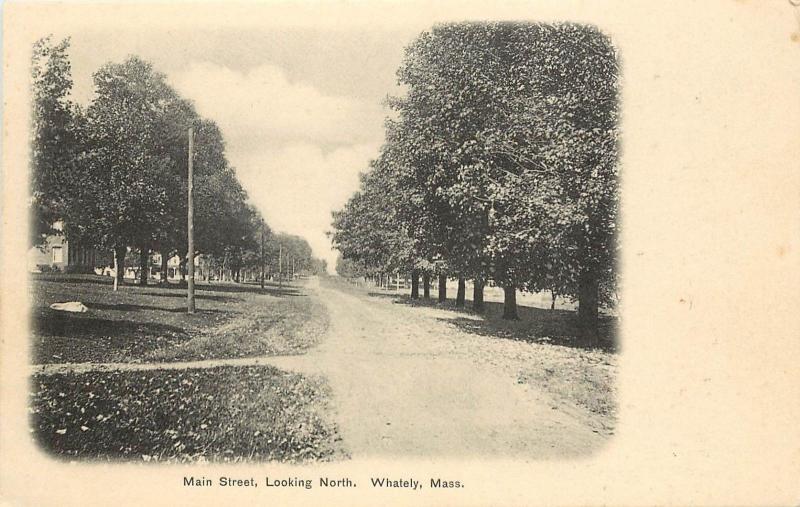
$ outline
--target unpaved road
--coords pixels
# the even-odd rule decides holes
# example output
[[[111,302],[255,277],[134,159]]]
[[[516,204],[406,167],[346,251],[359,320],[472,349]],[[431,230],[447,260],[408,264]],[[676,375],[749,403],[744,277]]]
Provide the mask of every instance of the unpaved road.
[[[537,350],[524,343],[469,334],[447,323],[455,315],[448,310],[394,304],[391,298],[376,298],[358,290],[343,289],[331,282],[321,283],[314,277],[306,288],[310,297],[319,297],[329,311],[330,327],[321,344],[304,355],[224,359],[163,363],[80,363],[33,365],[31,371],[45,374],[64,372],[204,368],[226,365],[271,365],[287,370],[324,377],[332,388],[335,415],[346,452],[353,457],[433,457],[518,458],[530,460],[588,455],[611,437],[591,415],[528,384],[517,383],[517,372],[521,362],[534,360]]]
[[[354,457],[382,456],[453,457],[513,457],[531,460],[586,455],[602,445],[609,436],[594,432],[579,410],[569,410],[535,388],[518,385],[514,372],[502,364],[479,364],[459,349],[460,332],[440,319],[447,312],[393,304],[391,300],[342,290],[327,282],[312,281],[310,288],[325,302],[332,322],[327,336],[320,346],[303,356],[269,358],[268,362],[281,368],[325,376],[333,390],[336,415],[346,450]]]

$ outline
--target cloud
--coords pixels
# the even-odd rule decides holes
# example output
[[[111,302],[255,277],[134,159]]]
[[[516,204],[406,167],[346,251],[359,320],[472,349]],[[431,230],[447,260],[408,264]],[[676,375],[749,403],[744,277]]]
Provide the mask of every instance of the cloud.
[[[228,156],[252,201],[262,212],[273,229],[303,236],[308,240],[317,256],[327,259],[332,269],[335,258],[325,233],[330,227],[331,211],[341,207],[358,186],[358,173],[366,169],[370,159],[376,156],[383,137],[383,110],[381,105],[350,97],[328,95],[307,84],[291,82],[281,68],[266,64],[242,73],[219,65],[204,62],[192,64],[182,72],[174,73],[170,81],[182,95],[193,100],[200,114],[217,122],[226,140]]]
[[[208,62],[192,63],[184,72],[177,73],[170,80],[183,95],[193,99],[201,115],[214,119],[226,132],[232,141],[246,141],[246,145],[237,148],[258,149],[261,144],[273,145],[277,143],[307,141],[332,145],[365,143],[379,139],[381,132],[382,108],[380,104],[349,97],[326,95],[311,85],[290,81],[282,68],[272,65],[262,65],[243,72]]]

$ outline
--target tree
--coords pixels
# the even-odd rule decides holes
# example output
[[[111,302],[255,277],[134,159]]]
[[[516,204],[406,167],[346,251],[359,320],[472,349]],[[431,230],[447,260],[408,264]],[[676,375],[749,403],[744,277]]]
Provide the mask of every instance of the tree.
[[[459,277],[458,301],[463,299],[465,277],[475,280],[474,306],[481,308],[483,283],[490,278],[505,289],[504,318],[517,319],[516,290],[542,291],[578,298],[580,321],[588,337],[596,339],[599,296],[612,294],[615,279],[617,187],[617,64],[615,51],[609,40],[594,28],[575,24],[462,23],[442,25],[420,35],[408,48],[397,77],[408,93],[390,101],[398,117],[387,121],[386,143],[362,180],[360,190],[334,218],[334,243],[345,258],[361,261],[367,270],[397,266],[398,251],[411,270],[424,264],[435,269],[422,273],[427,297],[429,274],[439,274],[442,289],[447,275]]]
[[[146,254],[154,243],[161,239],[163,230],[173,227],[179,219],[174,212],[170,199],[174,199],[174,175],[179,173],[175,152],[181,149],[175,146],[178,122],[172,117],[177,108],[189,112],[181,118],[194,116],[192,110],[167,84],[164,76],[154,71],[152,65],[132,56],[122,64],[107,64],[95,73],[96,98],[88,108],[85,151],[81,164],[81,185],[72,192],[73,201],[67,222],[68,233],[102,248],[114,249],[117,259],[123,259],[128,245],[138,247],[146,264]],[[122,268],[116,274],[121,278]],[[165,135],[172,130],[173,136]]]
[[[508,79],[505,86],[518,92],[507,94],[499,108],[498,127],[483,135],[483,149],[499,162],[507,191],[500,195],[498,226],[504,233],[496,236],[507,243],[495,245],[528,253],[515,259],[529,259],[525,286],[532,290],[549,289],[576,296],[579,302],[579,319],[588,338],[597,339],[599,298],[601,281],[612,285],[615,278],[618,159],[617,149],[618,127],[618,69],[616,52],[608,38],[592,27],[570,24],[555,25],[502,25],[509,68],[517,68],[521,79]],[[524,50],[536,49],[526,57]],[[540,262],[529,261],[534,254]]]
[[[482,49],[460,39],[462,35],[470,35],[479,25],[446,25],[422,34],[407,48],[406,57],[398,73],[399,82],[409,87],[407,95],[392,102],[400,117],[395,130],[399,133],[392,138],[406,155],[405,168],[397,173],[404,186],[418,196],[416,202],[410,200],[404,214],[409,221],[416,222],[415,230],[424,232],[428,258],[446,260],[449,269],[458,274],[460,289],[457,301],[463,305],[463,286],[465,277],[473,278],[475,291],[473,296],[474,308],[480,310],[483,305],[482,291],[485,280],[491,276],[493,258],[488,248],[488,215],[491,202],[486,196],[485,182],[471,176],[482,159],[472,148],[476,138],[491,118],[492,83],[480,82],[472,74],[482,72]]]
[[[72,87],[71,66],[68,58],[69,38],[55,44],[50,36],[37,41],[33,46],[32,61],[32,113],[30,229],[30,245],[41,245],[47,235],[56,233],[52,226],[57,222],[64,219],[71,192],[77,182],[76,169],[81,150],[80,141],[81,119],[80,112],[68,99]]]
[[[342,256],[340,253],[337,257],[335,269],[338,276],[345,278],[352,279],[350,280],[357,279],[366,278],[367,272],[362,264],[352,259]]]
[[[406,128],[417,145],[410,150],[418,160],[409,164],[420,192],[430,198],[446,197],[449,206],[434,211],[435,219],[470,225],[461,231],[448,233],[439,248],[447,253],[449,264],[465,262],[479,273],[489,262],[491,277],[506,290],[505,318],[516,318],[515,297],[517,288],[573,291],[580,301],[580,317],[588,333],[597,333],[598,273],[613,273],[616,203],[617,73],[616,54],[608,39],[593,28],[570,24],[553,25],[501,23],[441,25],[420,36],[409,48],[399,76],[409,87],[408,96],[396,103]],[[478,255],[469,255],[477,245]],[[476,238],[468,231],[480,231]]]
[[[177,253],[182,256],[181,271],[189,258],[202,252],[211,266],[219,262],[237,279],[260,257],[260,231],[267,227],[257,210],[247,203],[248,197],[227,160],[223,136],[215,122],[199,117],[190,102],[182,98],[150,64],[135,56],[121,63],[107,63],[94,74],[96,97],[85,112],[67,100],[72,85],[68,55],[69,40],[54,45],[49,37],[33,46],[32,73],[34,93],[31,196],[32,244],[41,242],[57,220],[64,220],[66,238],[113,252],[120,264],[116,274],[121,281],[128,249],[139,256],[141,283],[147,284],[149,252],[160,251],[162,259],[162,280],[166,280],[167,260]],[[194,186],[196,251],[186,256],[188,127],[195,127]],[[296,265],[306,269],[325,270],[320,260],[311,260],[308,244],[291,238]]]
[[[397,202],[401,198],[401,190],[391,176],[386,156],[382,155],[370,164],[370,170],[361,175],[361,189],[349,200],[341,211],[334,212],[331,237],[334,245],[341,253],[344,258],[354,260],[363,265],[367,276],[374,276],[379,284],[390,272],[412,272],[412,298],[416,295],[414,290],[418,284],[419,270],[425,266],[415,255],[416,242],[408,236],[405,225],[397,214]]]

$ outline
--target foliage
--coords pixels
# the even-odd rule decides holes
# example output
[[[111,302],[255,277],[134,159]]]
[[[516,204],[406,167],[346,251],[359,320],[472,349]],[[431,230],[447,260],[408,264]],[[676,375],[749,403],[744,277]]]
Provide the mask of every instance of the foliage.
[[[414,262],[413,244],[405,232],[396,214],[395,201],[398,189],[375,162],[373,170],[361,175],[361,191],[354,195],[340,212],[334,212],[333,231],[331,235],[333,245],[346,257],[362,264],[366,273],[371,274],[410,268]]]
[[[434,271],[493,281],[500,285],[534,291],[546,290],[580,299],[580,308],[596,329],[597,296],[611,294],[616,276],[617,157],[617,55],[609,40],[593,27],[569,24],[487,23],[442,24],[422,34],[408,47],[397,78],[407,89],[406,95],[389,101],[398,118],[387,121],[386,142],[370,171],[363,177],[360,191],[334,217],[334,243],[345,258],[362,261],[365,266],[391,266],[392,255],[433,263]]]
[[[336,263],[335,270],[338,276],[350,279],[355,279],[362,278],[367,276],[367,272],[363,265],[357,261],[340,254],[337,258]]]
[[[70,190],[75,186],[76,164],[79,156],[78,143],[81,127],[80,111],[68,100],[72,86],[71,67],[68,57],[69,38],[55,44],[50,36],[37,41],[33,46],[32,59],[32,120],[30,209],[31,213],[30,244],[40,246],[47,235],[58,233],[52,226],[62,219]]]
[[[34,436],[47,451],[63,457],[104,460],[123,460],[143,462],[172,462],[268,460],[303,462],[331,459],[341,452],[337,444],[337,429],[333,422],[321,416],[321,408],[328,403],[329,389],[318,380],[284,372],[268,366],[250,366],[179,370],[93,372],[34,376],[32,406]]]
[[[191,103],[183,98],[167,83],[166,76],[155,70],[151,64],[133,55],[121,63],[107,63],[94,74],[96,96],[85,112],[70,103],[69,94],[72,83],[67,52],[69,40],[54,45],[48,37],[35,43],[33,57],[33,83],[34,97],[32,159],[32,244],[40,244],[55,222],[63,219],[66,238],[107,251],[125,252],[127,247],[140,251],[158,250],[164,259],[178,254],[187,259],[188,128],[194,127],[194,210],[195,254],[205,254],[210,266],[228,269],[238,281],[241,269],[261,267],[261,227],[267,231],[267,256],[277,244],[259,212],[248,201],[248,197],[227,160],[222,132],[213,121],[199,117]],[[312,258],[310,246],[302,239],[287,236],[283,238],[289,259],[294,259],[296,270],[323,272],[321,261]]]

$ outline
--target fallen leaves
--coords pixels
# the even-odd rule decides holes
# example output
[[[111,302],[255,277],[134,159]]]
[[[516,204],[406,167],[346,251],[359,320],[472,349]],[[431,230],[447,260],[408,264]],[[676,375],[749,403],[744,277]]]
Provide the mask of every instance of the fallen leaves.
[[[34,432],[39,443],[52,453],[80,458],[194,462],[203,460],[212,461],[272,460],[291,461],[326,460],[340,453],[335,425],[321,414],[329,396],[328,388],[319,380],[288,373],[267,366],[227,367],[206,369],[92,372],[46,375],[36,375],[34,384],[37,388],[32,400]],[[94,396],[86,395],[90,387]]]

